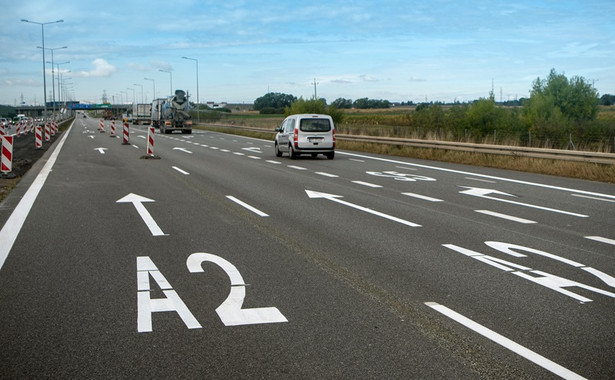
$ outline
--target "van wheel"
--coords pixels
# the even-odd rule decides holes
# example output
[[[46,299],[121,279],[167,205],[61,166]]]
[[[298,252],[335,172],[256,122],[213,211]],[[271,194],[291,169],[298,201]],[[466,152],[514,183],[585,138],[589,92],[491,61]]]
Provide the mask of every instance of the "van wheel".
[[[292,145],[289,145],[289,155],[291,159],[296,159],[298,155],[295,152],[292,147]]]
[[[330,152],[325,154],[328,159],[334,159],[335,153],[336,152]]]
[[[275,146],[275,154],[277,157],[281,157],[282,156],[282,152],[279,149],[279,147],[276,141]]]

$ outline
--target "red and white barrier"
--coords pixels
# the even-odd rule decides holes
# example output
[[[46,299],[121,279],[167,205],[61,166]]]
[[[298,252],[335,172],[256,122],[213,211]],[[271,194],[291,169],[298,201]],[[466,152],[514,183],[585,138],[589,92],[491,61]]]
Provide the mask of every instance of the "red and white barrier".
[[[36,149],[41,149],[42,147],[42,126],[38,125],[36,126],[35,135],[35,145]]]
[[[147,154],[148,156],[152,156],[154,155],[153,151],[154,147],[154,140],[155,128],[153,127],[149,127],[148,131],[147,150]]]
[[[51,140],[50,133],[50,124],[48,123],[45,124],[45,129],[44,136],[45,142],[49,142]]]
[[[125,145],[129,144],[129,125],[126,121],[124,124],[123,133],[123,143],[121,143]]]
[[[115,121],[113,121],[111,122],[110,131],[110,137],[112,137],[112,138],[116,136],[115,133]]]
[[[105,133],[105,129],[104,120],[102,119],[100,119],[99,125],[100,133]]]
[[[5,128],[4,124],[0,123],[0,136],[4,136],[5,134]]]
[[[2,136],[1,138],[2,142],[1,147],[0,172],[4,173],[8,173],[12,171],[13,142],[13,135],[9,136]]]

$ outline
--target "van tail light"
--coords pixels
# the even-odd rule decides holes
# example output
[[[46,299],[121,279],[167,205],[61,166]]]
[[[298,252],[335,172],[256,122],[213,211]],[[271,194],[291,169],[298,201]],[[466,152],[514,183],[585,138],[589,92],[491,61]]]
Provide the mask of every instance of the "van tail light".
[[[336,142],[335,129],[332,129],[332,134],[333,148],[335,148],[336,144]]]
[[[293,138],[294,143],[294,147],[298,149],[298,128],[296,127],[295,126]]]

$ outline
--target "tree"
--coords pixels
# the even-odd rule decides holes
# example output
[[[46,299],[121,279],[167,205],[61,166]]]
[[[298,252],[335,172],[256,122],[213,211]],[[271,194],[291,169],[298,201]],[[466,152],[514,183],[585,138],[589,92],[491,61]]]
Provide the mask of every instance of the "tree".
[[[615,104],[615,95],[605,94],[601,96],[600,101],[600,105],[607,106],[609,106]]]
[[[265,108],[283,109],[289,106],[298,99],[294,96],[289,94],[277,93],[270,92],[263,96],[258,98],[254,102],[254,109],[259,111]]]
[[[330,115],[336,124],[343,122],[343,111],[332,105],[328,107],[323,99],[313,100],[315,99],[305,100],[300,97],[297,101],[293,102],[290,106],[285,108],[285,117],[295,114],[302,114],[306,113],[311,114],[323,114]]]
[[[529,114],[536,113],[545,115],[557,113],[553,110],[537,110],[536,107],[555,107],[560,111],[562,116],[572,122],[591,120],[595,119],[597,114],[599,101],[597,90],[582,77],[575,76],[568,80],[564,74],[558,74],[553,68],[546,79],[542,80],[538,78],[534,81],[530,98],[527,104]]]
[[[353,102],[351,99],[339,98],[334,101],[333,101],[331,105],[334,106],[339,109],[348,109],[352,108]]]

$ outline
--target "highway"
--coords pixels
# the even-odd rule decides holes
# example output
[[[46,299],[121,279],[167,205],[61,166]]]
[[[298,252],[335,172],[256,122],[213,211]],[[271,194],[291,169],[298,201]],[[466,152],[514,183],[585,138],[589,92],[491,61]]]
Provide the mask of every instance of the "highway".
[[[130,144],[109,136],[109,121],[101,134],[98,119],[78,118],[0,205],[0,361],[2,378],[451,378],[615,378],[615,185],[524,173],[337,150],[335,159],[274,157],[272,141],[195,130],[193,134],[155,135],[154,153],[159,159],[146,158],[147,128],[131,126]]]

